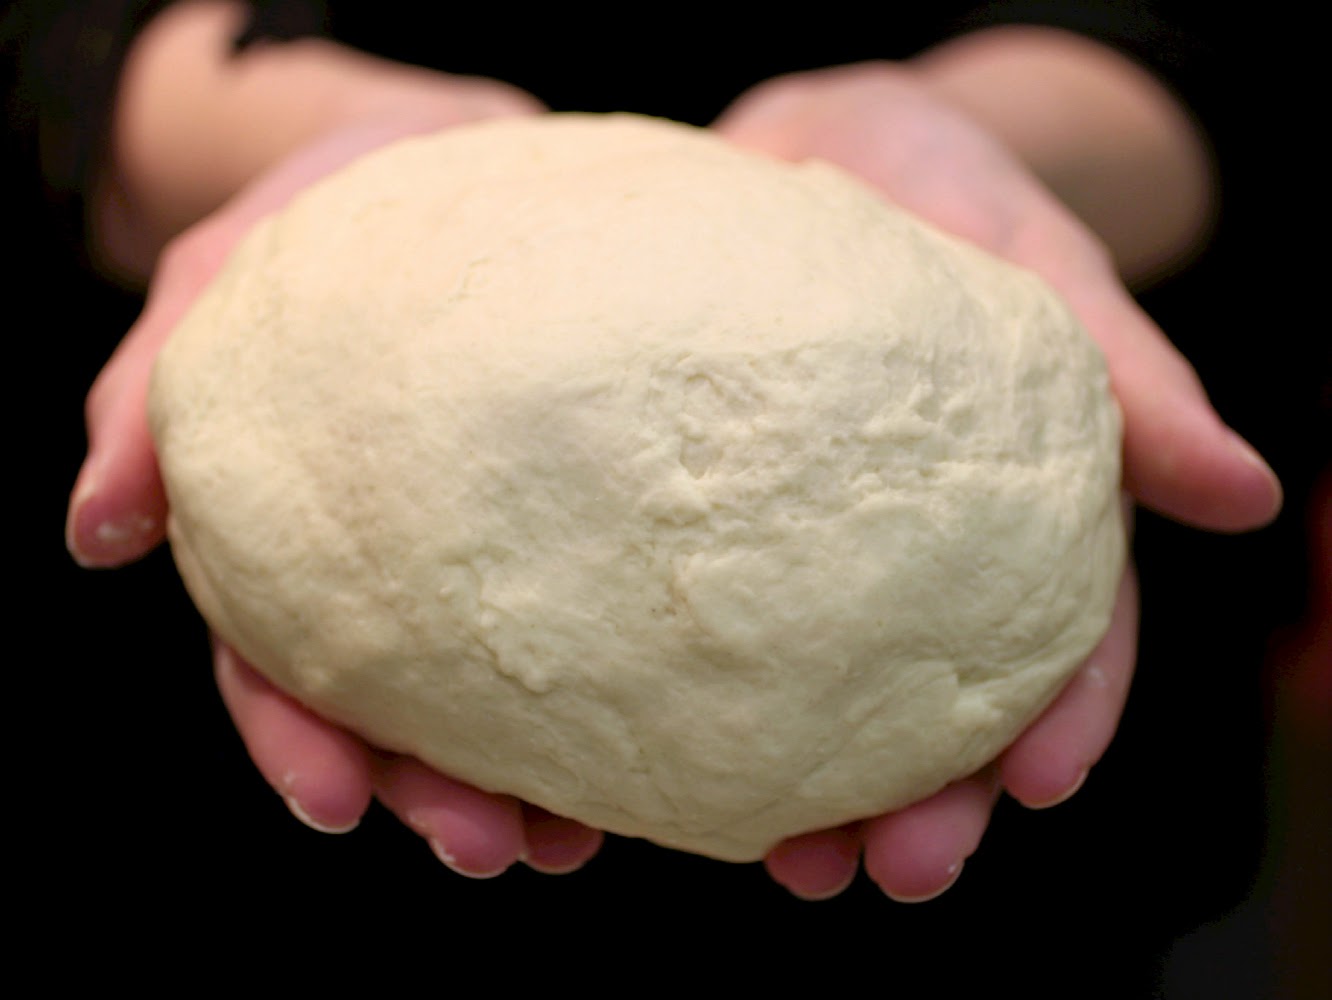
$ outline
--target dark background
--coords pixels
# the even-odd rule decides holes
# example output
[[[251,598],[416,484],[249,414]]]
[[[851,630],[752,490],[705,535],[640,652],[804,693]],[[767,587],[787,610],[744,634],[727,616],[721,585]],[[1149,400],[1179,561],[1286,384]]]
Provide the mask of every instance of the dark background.
[[[1264,663],[1274,634],[1305,614],[1309,494],[1328,445],[1326,281],[1308,244],[1326,185],[1307,150],[1309,101],[1299,29],[1255,20],[1193,20],[1169,5],[934,5],[927,15],[890,8],[870,19],[837,6],[808,7],[797,21],[763,10],[736,24],[724,9],[624,8],[618,16],[490,11],[423,21],[413,5],[334,5],[332,28],[340,38],[400,58],[504,78],[532,90],[555,109],[634,110],[705,123],[747,86],[773,74],[873,57],[904,57],[972,22],[1021,18],[1067,22],[1137,52],[1178,86],[1214,136],[1225,186],[1225,210],[1210,250],[1185,274],[1144,295],[1144,303],[1197,366],[1221,414],[1267,455],[1287,486],[1289,505],[1275,526],[1245,537],[1206,536],[1143,513],[1136,541],[1145,602],[1139,672],[1117,741],[1074,800],[1039,815],[1003,802],[985,841],[953,891],[922,907],[891,904],[864,877],[835,901],[808,905],[786,895],[756,866],[731,866],[615,838],[582,873],[554,879],[519,868],[490,883],[458,878],[377,807],[354,834],[328,838],[300,826],[250,766],[212,687],[206,637],[163,551],[116,573],[79,571],[62,547],[64,507],[83,452],[81,397],[137,310],[137,301],[82,270],[47,213],[18,143],[5,163],[12,249],[6,300],[15,463],[11,525],[20,545],[12,614],[11,772],[19,776],[9,815],[23,842],[11,879],[40,889],[17,894],[35,953],[62,941],[107,976],[158,976],[163,955],[188,956],[199,970],[275,955],[291,970],[405,963],[435,970],[441,990],[470,964],[506,982],[556,980],[609,991],[678,979],[753,987],[810,981],[928,995],[1017,986],[1019,996],[1302,996],[1282,975],[1290,940],[1327,930],[1325,827],[1294,833],[1315,864],[1291,872],[1288,788],[1327,761],[1315,755],[1295,777],[1270,751],[1280,677]],[[1273,887],[1292,883],[1324,900],[1292,926]]]

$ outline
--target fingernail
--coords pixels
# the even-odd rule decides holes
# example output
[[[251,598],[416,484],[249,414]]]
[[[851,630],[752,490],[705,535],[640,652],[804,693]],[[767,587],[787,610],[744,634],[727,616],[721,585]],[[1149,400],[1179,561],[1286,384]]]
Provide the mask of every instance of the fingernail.
[[[581,858],[572,862],[557,863],[551,864],[536,861],[525,854],[520,856],[518,860],[522,862],[528,867],[541,874],[550,875],[563,875],[572,873],[584,867],[591,858]]]
[[[321,823],[313,818],[292,795],[282,795],[283,800],[290,812],[301,822],[308,827],[318,832],[326,834],[343,834],[353,831],[359,824],[359,818],[347,825],[337,826]]]
[[[142,554],[146,543],[154,537],[158,526],[156,520],[145,515],[131,515],[125,519],[101,522],[80,532],[86,542],[78,547],[71,546],[71,553],[77,562],[86,568],[96,568],[118,564]]]
[[[929,901],[938,897],[950,889],[959,878],[964,866],[964,861],[960,860],[950,865],[947,870],[948,879],[942,886],[930,893],[918,896],[907,896],[895,894],[885,890],[885,894],[891,899],[900,903],[920,903]]]
[[[1078,792],[1085,782],[1090,771],[1085,767],[1070,786],[1063,791],[1046,800],[1036,801],[1020,800],[1023,806],[1029,809],[1038,810],[1050,808],[1066,801]]]
[[[852,871],[849,876],[832,887],[821,891],[805,891],[787,887],[792,894],[803,901],[818,902],[834,898],[846,890],[855,880],[856,872]]]
[[[443,843],[435,839],[430,839],[429,844],[436,857],[448,868],[457,874],[471,879],[482,880],[494,878],[504,873],[508,869],[507,865],[496,870],[488,871],[469,871],[459,864]]]
[[[86,519],[85,510],[88,503],[96,492],[96,478],[94,474],[92,458],[88,457],[80,470],[71,497],[66,521],[65,532],[66,547],[74,559],[80,566],[89,567],[93,565],[92,560],[80,544],[80,536],[95,535],[95,529],[91,534],[83,524]]]
[[[300,801],[295,791],[299,779],[295,773],[288,772],[283,774],[279,787],[276,789],[292,815],[302,823],[311,829],[324,834],[342,834],[352,831],[359,825],[360,817],[356,817],[348,824],[335,824],[316,820]],[[230,649],[213,638],[213,647],[215,664],[220,665],[225,664],[227,668],[233,667],[235,662]]]
[[[1245,462],[1270,474],[1275,478],[1269,465],[1249,442],[1237,432],[1230,428],[1226,428],[1229,439],[1229,444],[1234,453]]]
[[[1237,458],[1261,472],[1268,480],[1274,497],[1273,516],[1281,507],[1283,496],[1283,490],[1279,479],[1268,463],[1248,441],[1232,429],[1227,428],[1230,448]]]
[[[557,818],[542,821],[528,813],[527,842],[517,860],[538,873],[549,875],[565,875],[579,870],[594,858],[602,843],[602,834]]]
[[[96,508],[98,478],[86,468],[75,485],[66,526],[66,546],[76,563],[85,568],[100,568],[116,565],[142,554],[146,543],[154,538],[159,525],[156,519],[147,515],[130,513],[116,519],[101,519]]]

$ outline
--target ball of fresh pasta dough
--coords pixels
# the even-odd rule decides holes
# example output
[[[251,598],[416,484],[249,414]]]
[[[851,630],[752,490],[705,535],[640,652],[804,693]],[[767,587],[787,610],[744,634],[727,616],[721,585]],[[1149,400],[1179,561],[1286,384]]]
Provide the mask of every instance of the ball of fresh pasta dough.
[[[482,789],[506,792],[596,827],[734,861],[754,860],[787,837],[901,807],[986,764],[1042,710],[1106,631],[1125,552],[1118,502],[1120,421],[1100,354],[1066,309],[1037,278],[923,225],[827,164],[788,165],[737,150],[702,130],[630,116],[551,116],[479,125],[392,145],[320,182],[253,231],[168,342],[153,376],[150,413],[171,508],[170,539],[184,580],[209,624],[275,683],[327,718]]]

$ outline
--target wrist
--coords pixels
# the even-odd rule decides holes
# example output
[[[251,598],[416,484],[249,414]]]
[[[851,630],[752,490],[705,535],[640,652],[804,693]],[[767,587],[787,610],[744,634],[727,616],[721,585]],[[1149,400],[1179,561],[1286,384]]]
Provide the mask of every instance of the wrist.
[[[1175,267],[1201,244],[1209,230],[1217,192],[1208,144],[1186,110],[1160,81],[1130,58],[1089,38],[1054,29],[1006,26],[965,35],[928,51],[910,63],[925,87],[1004,143],[1109,246],[1121,274],[1129,281],[1144,282]]]
[[[145,279],[165,242],[218,208],[249,182],[332,129],[371,119],[402,120],[424,127],[439,127],[474,118],[539,110],[535,101],[502,84],[461,78],[382,60],[315,37],[278,42],[259,40],[237,52],[234,45],[247,23],[247,8],[236,0],[194,0],[169,7],[144,28],[129,52],[118,88],[106,167],[94,187],[89,216],[93,250],[106,270],[131,282]]]

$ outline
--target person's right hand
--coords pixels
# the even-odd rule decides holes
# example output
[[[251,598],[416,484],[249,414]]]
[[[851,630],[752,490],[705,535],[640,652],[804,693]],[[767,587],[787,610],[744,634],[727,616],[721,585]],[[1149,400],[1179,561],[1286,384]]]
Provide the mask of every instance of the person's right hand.
[[[336,833],[354,828],[374,796],[427,841],[440,859],[459,872],[477,877],[498,874],[521,858],[538,871],[563,872],[580,867],[601,845],[601,833],[524,805],[509,796],[487,794],[433,772],[413,759],[383,753],[318,717],[268,683],[223,642],[214,641],[214,664],[219,690],[257,768],[297,817],[317,830]],[[164,252],[152,280],[146,308],[98,378],[86,402],[90,449],[73,493],[68,520],[68,545],[77,560],[85,566],[114,567],[138,558],[163,541],[168,509],[146,420],[146,390],[154,357],[174,327],[250,226],[312,182],[374,148],[439,123],[428,115],[413,114],[402,120],[372,121],[338,130],[291,157],[213,215],[174,240]],[[516,113],[527,109],[524,101],[485,108]]]

